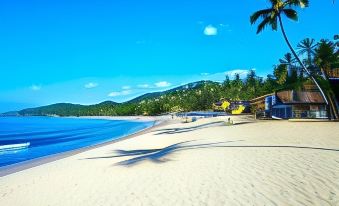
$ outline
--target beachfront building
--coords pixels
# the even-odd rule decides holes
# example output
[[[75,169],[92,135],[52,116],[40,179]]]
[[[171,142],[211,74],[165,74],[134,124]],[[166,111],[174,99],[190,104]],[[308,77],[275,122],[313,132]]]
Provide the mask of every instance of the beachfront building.
[[[267,95],[251,100],[252,107],[254,107],[258,118],[262,118],[285,119],[297,119],[301,118],[312,119],[324,119],[328,118],[328,115],[326,103],[319,91],[309,90],[303,90],[299,91],[291,90],[281,90],[283,91],[278,91],[273,94]]]
[[[335,68],[327,72],[327,76],[329,80],[330,84],[330,85],[332,89],[335,94],[337,102],[339,102],[339,68]]]
[[[269,97],[276,95],[274,94],[276,93],[273,93],[265,95],[250,100],[250,104],[253,112],[255,116],[255,118],[264,119],[269,119],[271,118],[270,113],[268,109],[266,111],[266,98]]]

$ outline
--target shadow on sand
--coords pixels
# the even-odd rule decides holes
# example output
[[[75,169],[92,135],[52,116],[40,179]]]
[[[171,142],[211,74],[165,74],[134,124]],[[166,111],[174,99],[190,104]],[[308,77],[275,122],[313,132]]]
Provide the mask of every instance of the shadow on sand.
[[[236,141],[232,141],[218,142],[213,143],[197,144],[191,144],[187,145],[187,143],[195,142],[193,141],[186,141],[178,143],[159,149],[134,150],[117,150],[114,152],[118,155],[99,157],[85,158],[88,159],[103,159],[120,157],[129,156],[133,156],[140,155],[140,156],[116,163],[116,165],[127,166],[129,166],[140,162],[145,160],[149,160],[156,163],[160,163],[164,162],[169,161],[168,159],[164,159],[165,156],[174,152],[176,152],[182,150],[198,149],[205,148],[209,148],[214,147],[223,143],[229,143],[242,141],[244,140],[240,140]]]
[[[191,127],[177,128],[171,128],[167,129],[155,130],[155,132],[159,132],[154,135],[170,134],[174,134],[181,133],[189,132],[205,128],[216,126],[226,126],[225,123],[225,121],[218,121],[216,122],[215,122],[203,124],[196,126]],[[253,123],[253,122],[248,121],[250,122],[242,122],[236,123],[233,125],[231,126],[234,126],[246,124]]]
[[[328,148],[316,147],[298,146],[288,145],[232,145],[221,145],[227,143],[231,143],[245,141],[243,140],[239,140],[235,141],[230,141],[210,143],[198,144],[187,144],[195,141],[186,141],[174,144],[163,148],[157,149],[132,150],[117,150],[114,152],[118,155],[99,157],[85,158],[88,159],[102,159],[122,157],[128,156],[129,157],[134,156],[138,156],[127,160],[121,161],[115,164],[121,166],[132,166],[143,161],[147,160],[151,161],[155,163],[164,163],[170,160],[164,157],[175,152],[185,150],[199,149],[212,148],[279,148],[302,149],[306,149],[327,151],[331,151],[338,152],[339,149]]]

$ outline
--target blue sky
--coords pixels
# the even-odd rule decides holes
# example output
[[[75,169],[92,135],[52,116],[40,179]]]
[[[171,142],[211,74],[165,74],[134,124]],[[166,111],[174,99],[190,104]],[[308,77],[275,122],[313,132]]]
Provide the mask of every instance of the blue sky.
[[[234,1],[216,0],[103,0],[61,0],[55,1],[35,0],[0,1],[0,112],[60,102],[66,102],[86,104],[97,103],[105,100],[124,101],[144,93],[166,89],[186,83],[203,79],[222,81],[227,71],[231,76],[235,72],[243,72],[255,68],[258,74],[264,76],[272,71],[272,67],[288,50],[280,32],[273,32],[268,29],[258,36],[255,32],[256,27],[249,24],[249,16],[255,11],[269,6],[266,0],[248,0]],[[300,11],[299,22],[285,20],[286,30],[294,45],[305,37],[332,39],[333,35],[338,33],[339,19],[338,5],[333,5],[331,0],[311,0],[309,8]]]

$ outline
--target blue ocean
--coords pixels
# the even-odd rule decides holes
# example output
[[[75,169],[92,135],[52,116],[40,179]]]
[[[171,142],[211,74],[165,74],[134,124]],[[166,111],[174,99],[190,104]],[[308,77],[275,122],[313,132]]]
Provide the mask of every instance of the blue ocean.
[[[118,120],[106,120],[94,119],[72,118],[45,117],[0,117],[0,168],[9,165],[49,155],[77,149],[106,142],[117,139],[147,128],[153,126],[154,122],[150,121],[146,122]]]

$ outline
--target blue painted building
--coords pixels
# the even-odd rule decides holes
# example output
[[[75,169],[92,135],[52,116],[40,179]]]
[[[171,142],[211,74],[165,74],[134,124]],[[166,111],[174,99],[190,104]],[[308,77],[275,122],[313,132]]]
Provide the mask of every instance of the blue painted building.
[[[285,90],[283,91],[279,91],[272,95],[265,97],[265,112],[266,116],[269,116],[275,119],[285,119],[300,118],[315,119],[313,118],[320,119],[324,119],[328,118],[327,106],[320,92],[316,91],[303,91]]]

